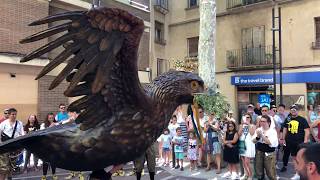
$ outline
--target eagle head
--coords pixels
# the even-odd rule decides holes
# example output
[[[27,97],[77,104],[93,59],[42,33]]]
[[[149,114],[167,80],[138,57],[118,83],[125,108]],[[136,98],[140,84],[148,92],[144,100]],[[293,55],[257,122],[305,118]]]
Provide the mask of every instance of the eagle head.
[[[204,90],[204,83],[202,79],[197,75],[193,73],[189,72],[179,71],[170,71],[160,75],[160,76],[154,79],[153,84],[156,89],[154,89],[155,95],[158,100],[159,101],[166,104],[174,103],[178,105],[183,104],[188,104],[193,102],[193,95],[197,93],[202,93]]]

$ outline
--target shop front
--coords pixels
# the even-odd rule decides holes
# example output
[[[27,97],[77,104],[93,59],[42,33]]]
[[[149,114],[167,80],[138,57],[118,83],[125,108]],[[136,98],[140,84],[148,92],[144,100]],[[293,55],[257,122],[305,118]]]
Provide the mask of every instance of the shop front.
[[[251,104],[255,105],[260,102],[260,106],[264,104],[270,106],[275,99],[273,92],[274,88],[273,83],[273,74],[253,74],[251,75],[235,75],[231,77],[231,84],[236,86],[236,97],[238,112],[239,117],[245,113],[247,108],[247,104]],[[283,73],[283,103],[287,106],[295,103],[300,105],[302,109],[305,109],[307,105],[311,104],[315,106],[320,104],[320,71],[315,71],[311,72],[297,72]],[[278,104],[280,99],[279,92],[279,75],[277,75],[277,102]]]

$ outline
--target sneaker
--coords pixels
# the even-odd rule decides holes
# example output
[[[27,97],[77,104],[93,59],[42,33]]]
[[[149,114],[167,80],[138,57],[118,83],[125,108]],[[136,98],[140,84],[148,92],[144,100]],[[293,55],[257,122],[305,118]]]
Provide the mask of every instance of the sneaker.
[[[120,176],[119,175],[117,170],[116,172],[112,174],[112,177]]]
[[[228,178],[232,175],[231,174],[230,172],[227,172],[225,173],[220,177],[224,178]]]
[[[286,172],[287,170],[288,169],[284,166],[283,166],[280,171],[281,172]]]
[[[289,179],[293,180],[299,180],[300,178],[300,177],[296,172],[294,176]]]
[[[118,173],[119,176],[125,176],[125,172],[123,170],[119,170]]]
[[[276,169],[279,170],[281,169],[276,163]]]
[[[52,178],[54,180],[58,180],[58,176],[57,175],[53,175]]]
[[[248,177],[245,173],[241,178],[240,176],[240,180],[244,180],[248,179]]]
[[[135,171],[132,171],[128,173],[127,176],[135,176],[136,172],[135,174]]]
[[[236,180],[239,179],[239,175],[236,173],[232,173],[231,178],[232,180]]]
[[[81,171],[78,176],[79,178],[79,180],[85,180],[84,175]]]
[[[184,171],[184,168],[182,167],[179,169],[182,171]]]
[[[41,178],[41,180],[46,180],[46,176],[44,174]]]
[[[66,177],[64,178],[67,180],[69,180],[74,178],[75,177],[75,173],[73,172],[72,172]]]
[[[175,169],[179,169],[180,167],[178,164],[175,168]]]

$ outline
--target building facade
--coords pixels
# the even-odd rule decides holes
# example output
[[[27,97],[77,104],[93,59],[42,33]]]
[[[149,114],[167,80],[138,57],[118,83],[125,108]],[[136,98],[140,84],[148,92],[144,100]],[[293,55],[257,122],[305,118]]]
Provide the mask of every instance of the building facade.
[[[19,40],[32,34],[48,28],[48,25],[38,26],[32,27],[28,26],[29,23],[42,17],[68,11],[81,10],[86,10],[92,7],[91,0],[86,1],[76,0],[24,0],[20,1],[4,0],[0,3],[0,19],[1,23],[0,30],[0,110],[11,107],[15,107],[18,111],[18,119],[25,122],[30,114],[36,114],[42,122],[48,112],[57,112],[59,103],[63,103],[67,105],[75,99],[65,97],[63,93],[67,86],[67,82],[63,82],[53,90],[48,90],[50,83],[65,65],[60,66],[39,80],[34,80],[37,75],[43,67],[62,50],[58,48],[40,58],[23,64],[19,62],[22,56],[55,39],[56,37],[49,38],[35,43],[25,44],[19,44]],[[146,27],[140,43],[138,60],[139,78],[142,83],[148,83],[151,77],[148,70],[150,65],[149,63],[150,31],[150,23],[149,0],[130,1],[128,0],[101,0],[101,6],[114,7],[124,9],[142,18],[145,22]],[[58,25],[55,23],[50,23],[49,26]]]
[[[320,1],[314,0],[278,0],[274,1],[266,0],[216,0],[217,6],[216,52],[216,78],[220,92],[226,97],[233,110],[240,114],[245,111],[247,104],[259,102],[264,103],[270,101],[273,97],[273,73],[272,69],[273,65],[272,60],[273,53],[272,48],[272,8],[278,9],[281,6],[282,49],[283,81],[283,102],[287,105],[294,103],[300,104],[304,109],[309,105],[318,105],[320,102],[319,88],[320,78],[317,78],[320,72],[320,52],[319,47],[320,43]],[[154,0],[154,8],[159,4],[168,4],[167,7],[168,12],[164,15],[155,12],[154,22],[161,21],[164,25],[164,35],[165,45],[155,48],[159,53],[155,53],[153,60],[164,59],[169,62],[169,69],[173,65],[172,60],[177,59],[183,60],[196,59],[199,33],[199,0],[165,1],[166,2]],[[276,55],[277,65],[279,65],[279,52],[276,50]],[[276,49],[279,49],[278,36],[276,32]],[[279,84],[276,85],[277,95],[279,95]],[[300,13],[303,8],[303,13]]]

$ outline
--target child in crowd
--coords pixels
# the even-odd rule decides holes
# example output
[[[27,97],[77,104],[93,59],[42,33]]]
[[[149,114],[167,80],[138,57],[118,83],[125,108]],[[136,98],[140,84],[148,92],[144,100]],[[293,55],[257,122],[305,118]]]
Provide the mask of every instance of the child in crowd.
[[[172,139],[168,129],[165,129],[163,133],[160,137],[161,137],[162,151],[162,156],[164,160],[164,162],[163,166],[169,166],[170,158],[169,159],[170,155],[171,139]]]
[[[188,158],[190,161],[190,171],[194,170],[193,169],[197,170],[197,141],[196,137],[193,132],[189,132],[188,149]]]
[[[183,149],[184,137],[182,135],[182,131],[180,127],[179,126],[176,130],[176,137],[175,135],[172,142],[174,145],[175,157],[177,165],[175,168],[175,169],[179,169],[179,167],[182,172],[184,170],[183,165],[184,152]],[[181,166],[180,168],[179,162],[180,161]]]

